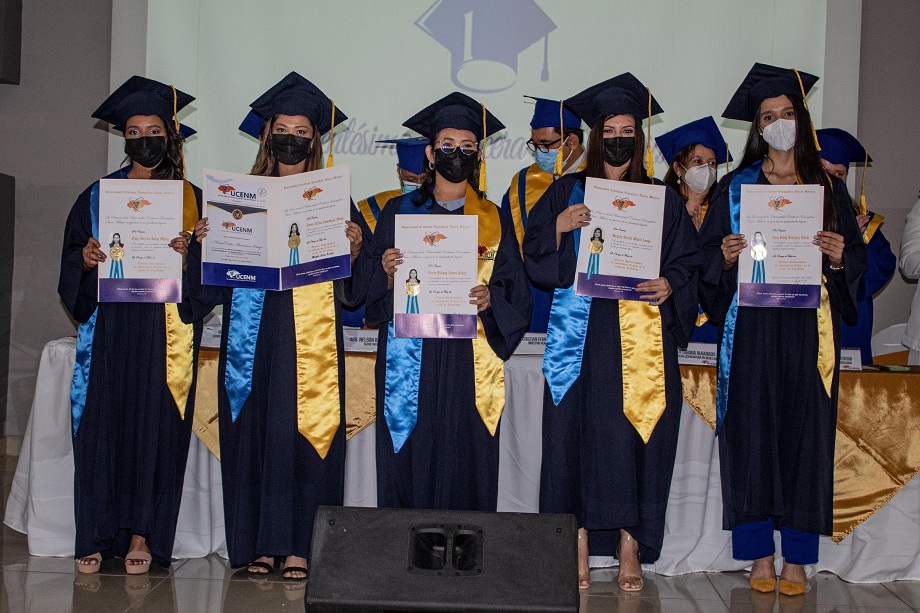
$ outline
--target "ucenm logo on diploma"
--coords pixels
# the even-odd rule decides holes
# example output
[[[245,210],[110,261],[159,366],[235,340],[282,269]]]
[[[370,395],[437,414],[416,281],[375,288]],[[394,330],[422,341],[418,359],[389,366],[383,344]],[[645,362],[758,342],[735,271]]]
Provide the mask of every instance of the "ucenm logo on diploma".
[[[248,282],[256,282],[256,276],[254,275],[244,274],[235,269],[228,269],[226,272],[226,278],[230,280]]]

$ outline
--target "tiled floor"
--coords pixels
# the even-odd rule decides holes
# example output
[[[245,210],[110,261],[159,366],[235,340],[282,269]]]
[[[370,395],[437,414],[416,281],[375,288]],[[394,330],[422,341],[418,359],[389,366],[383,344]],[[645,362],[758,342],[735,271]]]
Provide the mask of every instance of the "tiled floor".
[[[0,538],[0,561],[3,571],[0,581],[0,612],[78,612],[99,613],[139,611],[218,612],[222,611],[268,613],[274,611],[304,611],[305,584],[284,583],[276,573],[274,579],[256,581],[228,567],[225,560],[218,557],[177,561],[169,571],[155,569],[149,576],[127,577],[121,564],[105,563],[98,575],[76,575],[71,559],[29,557],[25,536],[4,526]],[[646,574],[644,591],[637,595],[620,592],[615,584],[616,570],[594,570],[591,589],[581,595],[581,611],[590,613],[709,612],[769,613],[776,611],[792,613],[818,612],[855,613],[920,612],[920,582],[860,585],[847,583],[830,574],[820,574],[811,580],[806,596],[792,598],[751,593],[744,573],[718,573],[665,577]],[[7,458],[3,463],[3,507],[8,495],[16,460]]]

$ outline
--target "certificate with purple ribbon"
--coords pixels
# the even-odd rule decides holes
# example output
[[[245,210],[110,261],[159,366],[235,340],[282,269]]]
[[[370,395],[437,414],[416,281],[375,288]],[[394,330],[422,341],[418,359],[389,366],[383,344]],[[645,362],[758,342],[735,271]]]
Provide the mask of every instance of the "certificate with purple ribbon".
[[[149,302],[156,303],[181,302],[182,256],[168,245],[182,231],[183,211],[183,181],[102,179],[99,186],[99,241],[107,259],[98,265],[98,302]]]
[[[284,177],[256,176],[205,169],[204,174],[205,215],[209,218],[210,229],[203,246],[202,280],[207,284],[256,289],[282,290],[345,277],[351,274],[350,246],[345,232],[346,222],[350,217],[350,173],[348,164]]]
[[[819,185],[781,185],[742,185],[740,211],[740,233],[745,236],[747,247],[741,252],[738,262],[738,306],[801,308],[819,308],[822,277],[822,255],[812,238],[823,228],[823,187]]]
[[[394,336],[398,338],[477,338],[477,306],[470,303],[469,291],[477,285],[478,259],[478,217],[474,215],[424,215],[398,214],[395,218],[395,246],[402,252],[403,262],[395,272],[393,288],[394,308]]]
[[[666,186],[587,178],[584,203],[591,211],[591,223],[580,230],[575,291],[577,295],[622,300],[638,300],[641,293],[635,289],[639,283],[659,277],[665,193]]]

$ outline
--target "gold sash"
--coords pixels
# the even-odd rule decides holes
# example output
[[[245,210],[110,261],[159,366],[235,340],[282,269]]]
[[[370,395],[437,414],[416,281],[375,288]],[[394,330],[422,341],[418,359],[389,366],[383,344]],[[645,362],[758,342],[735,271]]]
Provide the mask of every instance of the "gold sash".
[[[535,204],[553,182],[553,176],[543,170],[535,163],[526,169],[525,184],[525,207],[528,215]],[[509,190],[509,200],[511,207],[511,213],[519,246],[522,249],[525,228],[521,212],[521,204],[519,200],[519,185],[521,173],[517,172],[513,178]]]
[[[313,446],[321,458],[325,458],[340,425],[340,395],[334,295],[333,283],[329,281],[300,287],[292,289],[296,348],[297,398],[297,416],[298,430]]]
[[[833,333],[832,319],[828,293],[826,287],[826,278],[822,278],[820,304],[817,313],[818,345],[818,353],[817,366],[826,393],[830,398],[833,379],[836,356]]]
[[[871,218],[868,223],[865,231],[863,234],[863,240],[865,244],[869,243],[876,232],[884,221],[885,217],[877,213],[873,213]]]
[[[659,308],[643,302],[620,300],[618,305],[622,358],[623,404],[624,414],[647,444],[666,404],[662,322]]]
[[[194,336],[192,324],[184,324],[179,316],[177,304],[173,303],[164,303],[166,338],[166,379],[167,385],[183,419],[193,378],[194,354]],[[183,181],[183,230],[191,232],[199,218],[199,214],[194,189],[189,181]]]
[[[376,220],[368,202],[369,199],[364,199],[359,201],[356,205],[363,216],[371,231],[375,231]],[[379,210],[382,211],[388,202],[392,199],[402,194],[402,189],[390,190],[376,194],[372,197],[376,200]]]
[[[495,434],[505,403],[505,394],[503,361],[494,353],[486,338],[481,321],[477,316],[477,338],[473,340],[473,348],[477,411],[492,436]],[[489,286],[501,237],[501,226],[499,209],[495,204],[476,194],[472,187],[467,186],[466,200],[464,206],[464,214],[478,216],[478,228],[480,248],[478,267],[478,284]]]

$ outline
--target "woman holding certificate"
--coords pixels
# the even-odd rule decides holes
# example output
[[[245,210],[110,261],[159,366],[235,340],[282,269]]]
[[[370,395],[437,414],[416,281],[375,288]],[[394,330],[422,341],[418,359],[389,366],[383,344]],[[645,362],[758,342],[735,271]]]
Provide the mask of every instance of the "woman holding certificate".
[[[866,267],[866,252],[844,183],[823,171],[805,98],[818,77],[790,69],[755,64],[729,103],[722,117],[752,122],[740,167],[721,180],[702,228],[703,256],[700,299],[708,315],[722,327],[717,394],[717,432],[719,439],[725,528],[732,530],[733,557],[753,561],[749,580],[753,589],[769,593],[776,589],[774,530],[780,530],[783,560],[779,591],[790,596],[804,593],[807,584],[804,565],[818,562],[819,534],[832,534],[833,470],[837,403],[840,320],[856,321],[856,292]],[[814,230],[794,229],[814,219]],[[783,219],[781,224],[770,227],[768,217]],[[782,254],[782,260],[770,261],[773,253]],[[807,278],[813,268],[813,285]]]
[[[248,573],[261,576],[273,572],[276,562],[284,560],[283,579],[305,581],[315,512],[319,505],[342,505],[344,492],[345,436],[343,345],[339,305],[353,303],[352,289],[360,286],[362,237],[370,235],[359,212],[351,205],[352,220],[344,225],[351,249],[352,278],[325,281],[281,291],[221,287],[201,284],[201,248],[197,245],[190,251],[195,274],[189,274],[191,298],[207,307],[224,304],[218,399],[222,477],[228,552],[232,567],[248,565]],[[321,137],[347,118],[329,97],[294,71],[252,103],[252,110],[240,129],[259,139],[259,150],[251,175],[286,177],[323,168]],[[284,225],[281,239],[292,252],[301,248],[300,235],[306,226]],[[199,244],[209,231],[206,218],[195,229]]]
[[[58,291],[66,308],[80,324],[72,392],[73,439],[75,472],[76,569],[82,573],[98,573],[102,560],[123,556],[127,574],[147,573],[151,563],[170,566],[191,431],[195,377],[195,360],[201,328],[190,323],[199,320],[187,303],[112,301],[97,291],[102,282],[134,282],[136,269],[126,271],[128,228],[136,211],[152,202],[126,195],[152,179],[175,194],[173,221],[176,235],[167,245],[144,245],[148,261],[157,258],[176,273],[173,279],[162,279],[181,293],[181,275],[191,231],[200,214],[200,190],[183,179],[183,138],[195,132],[179,124],[174,115],[195,98],[163,83],[135,76],[122,85],[92,114],[124,133],[128,164],[85,190],[74,204],[66,223]],[[100,215],[101,193],[115,184],[117,208],[108,210],[127,219],[117,232],[100,234],[99,225],[112,215]],[[168,204],[157,202],[149,211]]]
[[[482,141],[504,127],[482,104],[456,91],[421,111],[403,124],[427,138],[425,179],[418,190],[391,200],[378,218],[374,240],[375,269],[367,297],[366,321],[380,324],[376,380],[378,505],[388,507],[496,511],[498,491],[498,427],[505,400],[503,361],[509,358],[527,330],[530,321],[531,299],[513,226],[494,203],[485,199],[485,162]],[[458,335],[440,326],[444,334],[400,332],[400,322],[457,321]],[[419,220],[414,226],[438,226],[411,241],[397,241],[409,218]],[[449,258],[433,259],[466,233],[468,245]],[[432,258],[410,259],[420,249]],[[435,307],[453,303],[452,313]]]
[[[592,87],[564,102],[591,126],[586,171],[558,178],[534,207],[522,246],[527,272],[535,285],[554,291],[543,368],[547,381],[544,399],[540,511],[575,514],[579,523],[579,588],[589,587],[588,535],[595,554],[617,554],[620,562],[619,588],[629,592],[643,589],[641,562],[655,562],[661,551],[668,494],[675,457],[682,398],[676,348],[687,345],[697,312],[698,237],[680,195],[652,179],[651,154],[642,131],[642,121],[662,111],[648,89],[628,72]],[[638,238],[627,230],[605,231],[602,252],[584,239],[606,217],[622,213],[629,224],[640,222],[635,212],[647,206],[631,192],[657,194],[658,220],[645,246],[653,246],[643,264],[655,272],[630,287],[633,299],[593,298],[577,294],[575,285],[589,280],[581,266],[586,248],[593,256],[628,259],[620,242]],[[587,207],[586,191],[616,189],[600,206]],[[603,279],[608,260],[594,265],[589,274]]]

